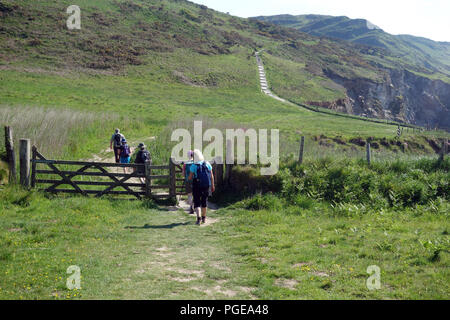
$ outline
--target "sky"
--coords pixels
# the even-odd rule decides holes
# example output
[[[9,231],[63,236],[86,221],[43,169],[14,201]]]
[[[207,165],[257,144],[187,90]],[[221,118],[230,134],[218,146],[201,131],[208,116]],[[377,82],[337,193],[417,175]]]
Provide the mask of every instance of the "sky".
[[[196,3],[205,5],[210,8],[244,18],[263,15],[291,14],[295,15],[306,14],[320,14],[336,16],[346,16],[353,19],[360,18],[368,20],[390,34],[408,34],[427,38],[437,41],[445,41],[450,42],[450,0],[375,0],[371,1],[365,0],[190,0]]]

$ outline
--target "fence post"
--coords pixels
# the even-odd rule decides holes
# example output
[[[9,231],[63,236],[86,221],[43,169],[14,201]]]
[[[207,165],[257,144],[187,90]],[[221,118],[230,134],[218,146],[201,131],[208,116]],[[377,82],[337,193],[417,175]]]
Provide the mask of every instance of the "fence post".
[[[36,146],[33,145],[32,148],[32,152],[31,175],[31,187],[34,188],[35,188],[36,184],[36,165],[35,161],[37,158],[37,150]]]
[[[146,188],[145,186],[146,197],[150,198],[151,196],[151,167],[152,161],[151,159],[145,162],[145,180]]]
[[[227,140],[226,160],[226,164],[225,179],[224,183],[225,183],[227,187],[230,186],[230,182],[231,178],[232,167],[234,163],[234,151],[232,147],[232,143],[233,144],[231,140]]]
[[[231,182],[232,172],[233,164],[227,164],[226,166],[225,179],[224,183],[226,187],[230,187],[231,186]]]
[[[216,186],[220,187],[223,185],[223,181],[224,165],[221,157],[217,157],[216,160],[216,174],[214,178],[215,182],[216,182]]]
[[[444,139],[442,146],[442,148],[440,154],[439,161],[442,162],[444,161],[447,151],[447,139]]]
[[[371,148],[370,143],[371,142],[367,141],[366,146],[366,153],[368,165],[371,165]]]
[[[176,169],[175,164],[173,158],[170,158],[169,161],[169,196],[172,198],[176,197]]]
[[[20,165],[20,184],[24,187],[29,187],[30,185],[30,151],[31,147],[30,149],[31,144],[30,139],[20,139],[19,149]]]
[[[9,169],[9,183],[16,183],[17,179],[16,166],[16,161],[14,149],[12,128],[8,126],[5,126],[5,145],[7,158]]]
[[[299,163],[302,164],[303,162],[304,146],[305,142],[305,138],[303,135],[301,138],[300,146],[299,159]]]

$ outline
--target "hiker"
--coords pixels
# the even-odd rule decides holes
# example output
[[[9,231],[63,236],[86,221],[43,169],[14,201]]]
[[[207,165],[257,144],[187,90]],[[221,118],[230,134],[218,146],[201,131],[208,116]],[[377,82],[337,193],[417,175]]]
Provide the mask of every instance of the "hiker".
[[[193,182],[193,189],[194,209],[197,216],[197,220],[196,224],[199,225],[206,222],[207,206],[207,201],[209,194],[209,189],[211,186],[211,192],[215,192],[214,178],[211,164],[205,160],[203,155],[200,150],[196,149],[194,152],[194,164],[190,166],[189,180]],[[200,207],[201,209],[201,217],[200,214]]]
[[[126,138],[125,137],[124,135],[120,133],[120,129],[116,129],[114,134],[112,136],[110,142],[110,149],[112,149],[114,150],[115,160],[116,163],[120,163],[120,158],[119,153],[120,155],[120,150],[122,143],[122,139]]]
[[[188,196],[188,203],[190,206],[190,210],[189,214],[194,214],[193,202],[193,198],[192,191],[193,193],[192,185],[192,181],[189,180],[190,170],[190,168],[193,164],[194,153],[191,149],[188,153],[188,158],[189,158],[188,162],[184,163],[183,166],[182,173],[185,179],[184,182],[185,193],[186,192]]]
[[[124,137],[121,142],[121,146],[119,151],[120,161],[121,164],[128,164],[130,163],[131,155],[131,151],[126,139]],[[127,173],[127,169],[125,166],[123,169],[125,174]]]
[[[140,143],[138,146],[138,151],[136,155],[135,161],[135,164],[144,164],[148,161],[150,161],[151,157],[149,152],[146,148],[145,144],[144,143]],[[145,167],[143,167],[137,169],[138,173],[146,175],[145,174]],[[145,179],[144,177],[140,177],[141,182],[144,183],[145,183]]]

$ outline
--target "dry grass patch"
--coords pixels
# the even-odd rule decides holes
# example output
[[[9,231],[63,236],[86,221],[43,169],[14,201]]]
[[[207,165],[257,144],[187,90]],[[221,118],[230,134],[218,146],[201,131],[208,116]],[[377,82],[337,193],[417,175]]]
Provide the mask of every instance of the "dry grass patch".
[[[23,138],[27,138],[31,139],[32,144],[36,146],[41,153],[48,156],[60,155],[64,151],[76,149],[81,134],[96,123],[106,123],[111,119],[105,115],[60,108],[24,107],[20,107],[0,106],[0,126],[10,126],[13,130],[14,143],[17,149],[19,145],[19,139]],[[2,129],[0,132],[0,138],[4,140],[4,133]],[[77,139],[70,139],[73,137],[77,137]]]
[[[298,285],[298,281],[297,281],[293,279],[280,279],[282,278],[275,280],[275,285],[281,287],[286,288],[292,290],[296,290],[296,286]]]

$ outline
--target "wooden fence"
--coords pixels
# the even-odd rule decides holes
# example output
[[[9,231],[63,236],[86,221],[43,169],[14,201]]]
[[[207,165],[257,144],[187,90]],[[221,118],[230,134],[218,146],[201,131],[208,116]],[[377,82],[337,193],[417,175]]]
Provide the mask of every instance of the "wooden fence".
[[[91,194],[98,198],[107,195],[132,195],[139,199],[143,198],[168,199],[185,194],[184,185],[184,177],[182,177],[182,164],[169,159],[169,165],[153,165],[151,160],[144,164],[124,164],[93,162],[57,160],[48,160],[33,145],[32,149],[31,166],[28,183],[25,177],[21,184],[26,186],[37,187],[45,192],[79,194],[86,196]],[[212,161],[213,171],[218,185],[223,183],[223,165],[216,164],[219,161]],[[120,172],[122,169],[128,172]]]

